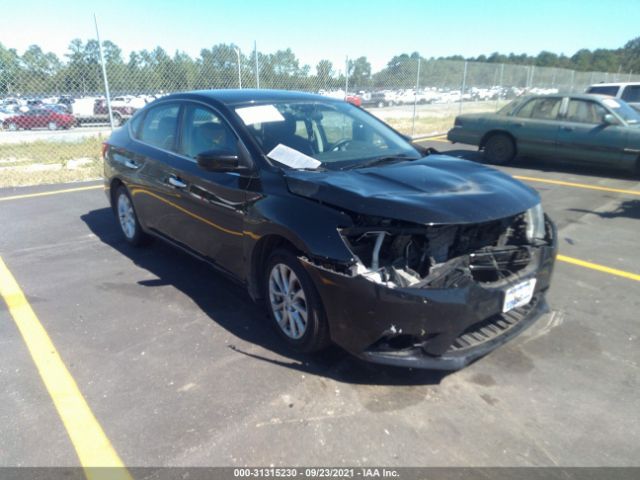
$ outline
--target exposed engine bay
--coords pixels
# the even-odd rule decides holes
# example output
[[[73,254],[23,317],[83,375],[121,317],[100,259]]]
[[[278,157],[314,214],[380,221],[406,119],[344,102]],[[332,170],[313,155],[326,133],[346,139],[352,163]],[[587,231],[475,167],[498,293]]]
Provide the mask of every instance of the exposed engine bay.
[[[400,221],[379,219],[358,215],[355,222],[358,226],[342,229],[341,234],[358,260],[349,273],[353,275],[360,275],[390,288],[447,288],[459,286],[462,282],[471,280],[482,283],[498,282],[525,268],[532,259],[531,250],[535,245],[546,244],[545,239],[529,239],[527,232],[527,215],[523,214],[480,224],[422,226]]]

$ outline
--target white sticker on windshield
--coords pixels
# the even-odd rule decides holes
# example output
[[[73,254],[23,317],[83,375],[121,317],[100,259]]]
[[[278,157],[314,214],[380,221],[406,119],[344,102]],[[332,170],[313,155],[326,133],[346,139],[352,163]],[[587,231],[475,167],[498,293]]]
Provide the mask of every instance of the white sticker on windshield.
[[[284,118],[274,105],[260,105],[258,106],[253,106],[240,108],[236,108],[236,112],[241,118],[246,125],[250,125],[260,123],[264,123],[284,121]]]
[[[620,106],[620,104],[614,100],[612,99],[604,99],[603,98],[602,103],[610,108],[619,108]]]
[[[317,169],[321,164],[321,162],[294,149],[282,144],[279,144],[267,154],[268,157],[290,167],[300,169],[306,168]]]

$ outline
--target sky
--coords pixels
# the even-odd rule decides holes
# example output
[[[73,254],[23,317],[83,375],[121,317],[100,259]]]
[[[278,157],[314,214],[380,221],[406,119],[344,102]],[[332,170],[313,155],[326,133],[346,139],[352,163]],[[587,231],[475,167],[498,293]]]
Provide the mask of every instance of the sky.
[[[94,13],[97,17],[102,40],[111,40],[122,49],[126,60],[130,52],[161,46],[172,55],[177,49],[197,58],[201,49],[220,43],[234,43],[246,54],[253,51],[254,40],[260,52],[269,53],[290,47],[301,62],[314,68],[320,59],[330,59],[336,71],[344,68],[345,58],[368,57],[374,72],[383,68],[394,55],[417,51],[424,57],[458,55],[468,57],[495,52],[536,54],[543,50],[571,55],[581,48],[617,48],[639,35],[640,0],[395,0],[305,0],[301,1],[267,0],[111,0],[98,2],[87,0],[0,0],[0,43],[21,53],[30,45],[35,44],[60,56],[67,52],[70,40],[95,38]]]

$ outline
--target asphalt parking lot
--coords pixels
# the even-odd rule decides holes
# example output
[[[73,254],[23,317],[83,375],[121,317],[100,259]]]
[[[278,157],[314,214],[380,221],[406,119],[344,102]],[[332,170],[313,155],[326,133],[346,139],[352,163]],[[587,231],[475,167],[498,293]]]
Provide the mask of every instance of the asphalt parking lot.
[[[0,257],[5,264],[4,291],[9,292],[7,274],[13,277],[26,297],[27,307],[15,292],[0,305],[0,466],[76,466],[89,456],[87,442],[94,451],[112,452],[127,466],[234,466],[239,465],[324,466],[640,466],[640,427],[639,423],[640,309],[640,181],[615,172],[561,167],[552,162],[521,161],[501,169],[522,179],[540,192],[545,210],[558,224],[560,255],[549,297],[550,311],[521,336],[460,372],[446,374],[369,366],[334,347],[320,356],[294,355],[283,348],[261,309],[252,303],[244,290],[202,263],[157,241],[146,249],[132,249],[122,239],[99,182],[0,190]],[[72,403],[57,386],[69,380],[54,369],[57,361],[66,367],[89,412],[84,422],[73,422]],[[426,144],[472,160],[479,157],[472,149],[451,145],[440,138]],[[47,332],[50,344],[43,340],[38,324]],[[29,317],[29,304],[38,319]]]

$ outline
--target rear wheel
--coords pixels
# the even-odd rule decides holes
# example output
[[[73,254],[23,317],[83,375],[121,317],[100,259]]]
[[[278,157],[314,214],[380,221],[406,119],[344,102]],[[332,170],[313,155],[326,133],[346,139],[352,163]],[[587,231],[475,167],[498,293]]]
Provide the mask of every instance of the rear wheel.
[[[114,115],[113,113],[113,123],[114,127],[118,127],[122,125],[122,118],[119,114],[115,113]]]
[[[52,121],[48,123],[48,129],[51,130],[57,130],[58,126],[57,123]]]
[[[288,250],[278,249],[271,254],[268,260],[263,283],[264,289],[263,293],[270,317],[276,330],[289,346],[298,351],[308,353],[318,351],[328,346],[330,342],[328,324],[325,317],[323,306],[311,279],[294,254]]]
[[[143,231],[133,206],[130,195],[124,186],[120,186],[116,192],[115,210],[121,230],[127,242],[134,246],[141,246],[148,243],[149,237]]]
[[[12,122],[8,124],[8,130],[13,131],[17,131],[18,129],[18,125],[16,123]]]
[[[515,157],[516,149],[512,138],[505,134],[497,133],[490,136],[486,141],[484,147],[484,155],[486,160],[491,163],[500,165],[508,163]]]

